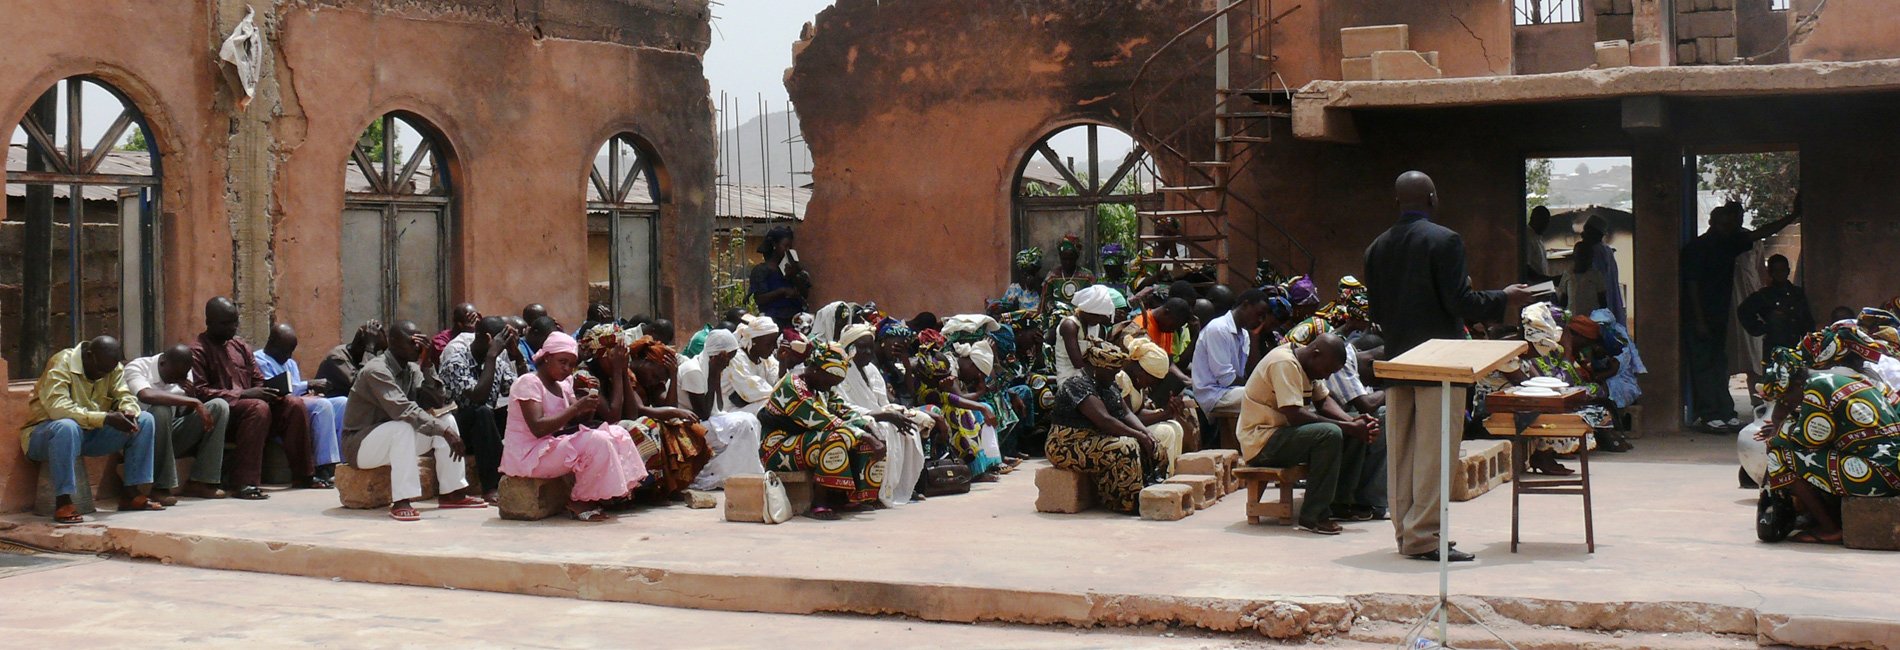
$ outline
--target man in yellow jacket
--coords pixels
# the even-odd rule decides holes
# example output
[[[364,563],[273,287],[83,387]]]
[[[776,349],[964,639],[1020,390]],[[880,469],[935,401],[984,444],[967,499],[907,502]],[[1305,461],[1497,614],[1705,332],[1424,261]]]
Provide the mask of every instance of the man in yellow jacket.
[[[106,456],[123,451],[125,492],[120,501],[120,511],[165,509],[149,495],[154,473],[154,416],[142,412],[136,397],[123,382],[123,351],[118,339],[103,335],[54,354],[36,385],[29,406],[29,423],[21,430],[21,443],[30,460],[42,463],[41,471],[51,472],[57,494],[56,523],[69,524],[85,522],[72,501],[72,494],[92,486],[76,486],[75,469],[82,456]]]

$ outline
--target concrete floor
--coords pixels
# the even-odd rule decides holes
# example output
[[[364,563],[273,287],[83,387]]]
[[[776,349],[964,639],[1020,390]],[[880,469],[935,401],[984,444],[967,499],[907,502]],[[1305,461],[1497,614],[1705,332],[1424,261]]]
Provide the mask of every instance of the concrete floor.
[[[1177,599],[1256,599],[1293,596],[1382,598],[1368,595],[1436,593],[1436,566],[1395,555],[1389,522],[1350,524],[1340,537],[1320,537],[1277,526],[1248,526],[1235,496],[1179,522],[1154,522],[1104,513],[1053,515],[1033,512],[1035,488],[1027,471],[971,493],[829,523],[802,519],[778,526],[722,522],[719,511],[669,507],[633,511],[612,524],[502,521],[492,511],[424,511],[423,522],[396,523],[377,511],[344,511],[328,491],[277,492],[269,502],[192,501],[162,513],[99,513],[96,526],[52,531],[30,515],[10,516],[0,526],[27,523],[1,536],[32,537],[46,544],[85,544],[192,565],[428,585],[455,582],[481,589],[624,600],[605,580],[659,585],[630,600],[721,609],[800,611],[797,599],[854,590],[890,590],[880,611],[905,613],[962,607],[942,620],[995,620],[984,613],[1052,594],[1154,595]],[[1733,440],[1710,435],[1639,439],[1634,454],[1599,455],[1595,464],[1597,554],[1584,552],[1580,500],[1573,497],[1527,497],[1523,552],[1509,553],[1510,495],[1508,486],[1452,509],[1453,537],[1481,561],[1455,566],[1453,593],[1489,597],[1495,613],[1520,620],[1655,631],[1752,629],[1757,611],[1789,629],[1857,628],[1849,637],[1900,641],[1900,610],[1891,606],[1891,585],[1900,583],[1900,563],[1893,555],[1826,547],[1760,544],[1753,539],[1753,492],[1736,489]],[[728,580],[719,595],[691,594],[667,581],[686,576]],[[742,602],[762,576],[785,582]],[[928,587],[929,604],[898,587]],[[542,566],[566,572],[559,581],[530,570]],[[432,563],[455,567],[453,574],[430,573]],[[969,593],[974,603],[941,603]]]

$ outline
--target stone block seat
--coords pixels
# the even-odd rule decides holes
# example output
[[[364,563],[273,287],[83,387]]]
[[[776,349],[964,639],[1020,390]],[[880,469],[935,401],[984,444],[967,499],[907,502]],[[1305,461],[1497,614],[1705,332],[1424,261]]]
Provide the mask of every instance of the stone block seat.
[[[1051,466],[1038,469],[1035,476],[1035,482],[1038,492],[1036,507],[1037,512],[1069,514],[1086,511],[1099,504],[1093,480],[1086,474]]]
[[[1851,549],[1868,550],[1900,551],[1900,497],[1876,498],[1849,497],[1842,500],[1842,525],[1844,546]]]
[[[524,478],[504,475],[500,480],[498,489],[500,517],[507,520],[534,521],[548,518],[563,512],[569,504],[573,480],[572,474],[553,479]]]
[[[1461,443],[1458,459],[1454,461],[1451,483],[1451,499],[1455,502],[1465,502],[1476,498],[1512,480],[1513,474],[1511,463],[1513,442],[1506,440],[1468,440]]]
[[[1187,485],[1166,483],[1147,486],[1139,493],[1139,512],[1142,519],[1158,521],[1173,521],[1183,519],[1194,512],[1194,488]]]
[[[1300,505],[1294,495],[1295,486],[1307,473],[1304,465],[1288,468],[1241,467],[1233,471],[1248,491],[1245,513],[1249,524],[1259,524],[1262,518],[1273,518],[1281,525],[1293,525]],[[1268,502],[1262,502],[1269,486],[1277,486],[1278,499]]]
[[[370,469],[358,469],[351,463],[346,462],[335,465],[335,488],[342,506],[351,509],[371,509],[387,507],[392,503],[390,468],[386,466]],[[435,499],[438,494],[434,456],[420,456],[417,460],[422,494],[417,499]]]
[[[1164,484],[1184,485],[1191,489],[1195,510],[1201,510],[1211,508],[1223,494],[1223,482],[1218,476],[1211,474],[1192,474],[1178,473],[1164,481]]]
[[[745,474],[728,477],[723,490],[725,494],[724,517],[726,521],[753,523],[762,523],[765,509],[765,496],[766,474]],[[808,472],[772,472],[778,476],[786,491],[794,516],[810,512],[814,485]]]

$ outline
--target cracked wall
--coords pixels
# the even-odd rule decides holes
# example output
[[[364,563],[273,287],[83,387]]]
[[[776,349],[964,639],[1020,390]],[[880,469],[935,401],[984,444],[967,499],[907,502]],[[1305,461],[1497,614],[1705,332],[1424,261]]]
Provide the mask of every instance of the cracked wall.
[[[295,324],[301,332],[300,361],[310,368],[340,339],[341,229],[345,161],[356,138],[373,119],[395,109],[418,114],[445,133],[458,186],[456,217],[462,235],[450,254],[459,271],[447,298],[510,314],[527,302],[544,302],[562,322],[580,322],[587,291],[585,181],[596,152],[611,135],[629,131],[650,145],[661,164],[660,305],[666,315],[689,322],[710,316],[709,246],[715,134],[701,58],[711,38],[706,0],[253,0],[269,49],[258,96],[240,112],[216,62],[218,46],[246,8],[242,0],[177,1],[75,0],[56,3],[11,3],[1,25],[0,120],[13,125],[38,95],[61,78],[90,74],[122,90],[148,119],[162,167],[159,278],[161,341],[187,341],[201,330],[201,306],[212,295],[231,295],[242,302],[245,334],[257,343],[271,319]],[[0,446],[0,511],[30,503],[34,474],[13,446]],[[25,387],[14,387],[3,400],[24,404]]]

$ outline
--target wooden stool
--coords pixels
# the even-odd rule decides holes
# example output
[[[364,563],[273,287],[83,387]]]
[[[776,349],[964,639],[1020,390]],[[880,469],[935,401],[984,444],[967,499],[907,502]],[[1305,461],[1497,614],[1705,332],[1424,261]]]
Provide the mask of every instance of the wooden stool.
[[[1519,545],[1520,515],[1520,501],[1522,495],[1570,495],[1582,497],[1587,549],[1589,553],[1594,553],[1593,519],[1588,446],[1582,443],[1584,436],[1592,434],[1592,429],[1579,415],[1568,413],[1543,413],[1522,432],[1517,432],[1514,413],[1495,413],[1486,421],[1485,426],[1491,434],[1510,439],[1513,459],[1512,552],[1516,553]],[[1563,477],[1533,478],[1525,470],[1530,452],[1538,438],[1574,438],[1580,441],[1577,454],[1580,467],[1576,474]]]
[[[1259,524],[1262,517],[1276,518],[1280,525],[1293,525],[1297,520],[1296,504],[1293,494],[1297,482],[1305,476],[1306,470],[1303,465],[1289,468],[1238,467],[1233,470],[1234,474],[1247,488],[1246,514],[1249,524]],[[1261,502],[1269,483],[1278,485],[1278,500],[1271,502]]]

